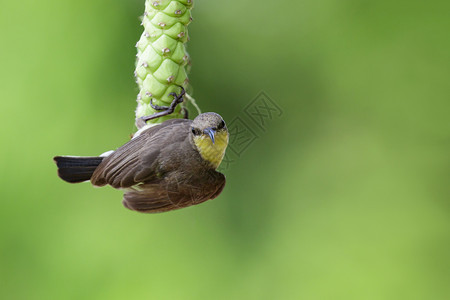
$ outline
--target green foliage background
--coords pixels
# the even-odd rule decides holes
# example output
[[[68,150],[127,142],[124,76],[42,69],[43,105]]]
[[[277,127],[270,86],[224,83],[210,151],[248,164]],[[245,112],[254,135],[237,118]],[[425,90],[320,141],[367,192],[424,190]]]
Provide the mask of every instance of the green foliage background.
[[[448,1],[305,1],[196,0],[188,47],[193,63],[190,77],[196,99],[205,111],[217,111],[230,121],[263,89],[285,110],[227,171],[227,186],[220,198],[189,209],[149,216],[128,211],[121,206],[121,192],[110,188],[95,189],[87,184],[68,185],[57,178],[52,155],[95,155],[122,145],[133,130],[136,88],[133,76],[136,43],[141,33],[138,17],[143,13],[143,0],[0,1],[0,108],[1,116],[0,299],[448,299],[450,292],[449,117],[450,73]]]

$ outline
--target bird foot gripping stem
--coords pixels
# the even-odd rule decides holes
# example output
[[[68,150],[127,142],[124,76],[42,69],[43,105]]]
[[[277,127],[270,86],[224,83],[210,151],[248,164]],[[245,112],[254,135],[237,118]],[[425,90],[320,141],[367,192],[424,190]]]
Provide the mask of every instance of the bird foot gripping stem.
[[[150,104],[152,108],[158,112],[151,115],[140,117],[137,121],[138,129],[146,125],[147,121],[172,114],[179,103],[180,105],[184,100],[184,95],[186,94],[185,90],[182,86],[178,86],[182,89],[179,95],[173,92],[168,95],[175,97],[169,106],[161,106],[153,104],[153,99],[150,100]],[[188,117],[188,112],[187,108],[183,107],[182,110],[183,116],[186,120]]]

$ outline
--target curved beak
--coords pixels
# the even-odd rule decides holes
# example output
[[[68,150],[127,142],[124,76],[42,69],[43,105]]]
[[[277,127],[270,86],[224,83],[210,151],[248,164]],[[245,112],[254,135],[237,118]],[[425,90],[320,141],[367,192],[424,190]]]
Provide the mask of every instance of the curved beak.
[[[203,133],[209,136],[212,141],[213,145],[215,142],[215,137],[214,139],[215,134],[215,130],[213,128],[209,127],[205,129],[204,128]]]

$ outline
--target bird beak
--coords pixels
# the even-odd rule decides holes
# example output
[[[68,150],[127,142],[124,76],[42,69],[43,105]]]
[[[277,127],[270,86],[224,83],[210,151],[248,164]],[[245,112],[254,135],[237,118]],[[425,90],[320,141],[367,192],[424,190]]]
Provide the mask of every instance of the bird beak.
[[[215,130],[213,128],[209,127],[205,129],[204,128],[203,133],[209,136],[212,141],[213,145],[215,142],[215,137],[214,139],[215,134]]]

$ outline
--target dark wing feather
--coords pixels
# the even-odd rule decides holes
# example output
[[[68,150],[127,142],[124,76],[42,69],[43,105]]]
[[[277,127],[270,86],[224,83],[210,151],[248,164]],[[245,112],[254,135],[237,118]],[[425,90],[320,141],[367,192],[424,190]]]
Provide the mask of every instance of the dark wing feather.
[[[217,180],[218,184],[217,186],[218,186],[217,190],[211,195],[210,199],[213,199],[220,195],[220,194],[223,190],[225,186],[226,182],[226,176],[219,172],[217,172],[219,175],[219,179]]]
[[[140,186],[135,190],[130,189],[124,194],[123,205],[128,209],[146,213],[159,213],[199,204],[208,200],[216,198],[222,191],[226,183],[225,176],[221,173],[212,170],[211,176],[204,178],[198,187],[188,184],[184,184],[165,181],[158,184],[144,184]]]
[[[145,190],[141,191],[129,191],[124,194],[123,203],[124,206],[129,209],[141,212],[152,213],[169,211],[178,208],[169,199],[167,194],[167,190],[163,188],[158,184],[150,185],[145,185]]]
[[[108,184],[116,188],[127,188],[143,181],[151,181],[155,176],[154,172],[155,170],[154,166],[158,164],[159,155],[164,151],[164,147],[172,142],[186,139],[190,125],[192,121],[184,119],[173,119],[147,129],[141,135],[131,140],[104,159],[95,171],[91,179],[92,185],[101,186]]]

